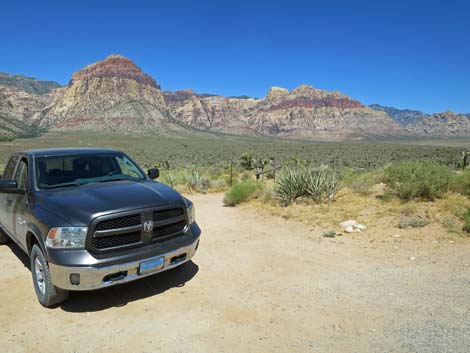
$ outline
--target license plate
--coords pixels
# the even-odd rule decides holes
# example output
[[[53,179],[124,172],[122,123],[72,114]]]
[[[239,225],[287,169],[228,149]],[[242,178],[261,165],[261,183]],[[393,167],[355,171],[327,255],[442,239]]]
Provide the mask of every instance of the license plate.
[[[139,274],[143,274],[156,271],[162,268],[163,268],[164,262],[164,257],[161,257],[156,259],[147,261],[146,262],[142,262],[139,267]]]

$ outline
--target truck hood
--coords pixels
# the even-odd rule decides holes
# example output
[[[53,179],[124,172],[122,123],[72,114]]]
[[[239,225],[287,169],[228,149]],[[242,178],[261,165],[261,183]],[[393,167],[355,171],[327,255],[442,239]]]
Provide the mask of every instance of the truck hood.
[[[184,204],[184,199],[178,192],[166,185],[156,182],[148,180],[144,181],[129,181],[117,181],[102,183],[94,183],[73,187],[41,191],[36,193],[36,203],[42,207],[58,215],[73,225],[78,226],[87,226],[95,217],[113,213],[158,206]]]

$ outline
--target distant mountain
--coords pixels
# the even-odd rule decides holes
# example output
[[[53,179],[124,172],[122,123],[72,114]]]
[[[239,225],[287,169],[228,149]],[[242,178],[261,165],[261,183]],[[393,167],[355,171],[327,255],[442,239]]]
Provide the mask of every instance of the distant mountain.
[[[410,131],[418,135],[439,136],[470,136],[470,114],[458,114],[451,111],[445,111],[447,112],[438,113],[427,116],[415,124],[408,127]]]
[[[291,91],[276,87],[271,88],[265,98],[258,99],[248,98],[234,98],[219,96],[201,96],[190,90],[171,92],[164,92],[165,101],[175,119],[195,128],[234,133],[250,133],[282,137],[321,138],[354,138],[358,137],[408,135],[409,133],[385,113],[376,111],[364,106],[359,102],[337,92],[329,92],[316,89],[307,85],[303,85]]]
[[[90,65],[74,73],[68,86],[54,91],[53,102],[41,112],[41,126],[45,128],[67,130],[65,129],[122,131],[131,132],[144,132],[169,131],[175,129],[175,124],[168,116],[163,95],[159,86],[153,78],[146,74],[136,65],[128,59],[118,55],[112,55],[104,60]]]
[[[228,97],[210,94],[201,94],[188,90],[163,92],[157,82],[130,60],[119,55],[111,55],[104,60],[92,64],[74,73],[67,86],[61,87],[54,83],[5,74],[0,75],[0,139],[31,135],[44,130],[78,130],[121,131],[134,133],[171,132],[194,129],[235,134],[246,134],[296,138],[355,139],[376,137],[427,136],[441,136],[470,135],[470,116],[451,112],[429,115],[413,110],[404,110],[377,105],[365,106],[360,102],[336,91],[332,92],[322,90],[306,85],[302,85],[290,91],[284,88],[272,87],[264,98],[251,98],[246,96]]]
[[[0,140],[5,139],[11,139],[17,137],[31,136],[36,134],[39,130],[38,125],[38,116],[45,106],[51,102],[51,95],[38,95],[12,89],[4,86],[0,86]]]
[[[11,89],[23,91],[29,93],[41,95],[43,94],[50,93],[52,90],[61,87],[58,83],[51,81],[42,81],[37,79],[24,76],[20,75],[12,75],[5,73],[0,73],[0,85],[5,86]]]
[[[427,117],[429,115],[417,110],[402,109],[398,109],[393,107],[384,106],[377,104],[373,104],[368,106],[377,111],[381,111],[385,112],[392,118],[398,122],[402,125],[406,126],[415,124],[420,121]]]

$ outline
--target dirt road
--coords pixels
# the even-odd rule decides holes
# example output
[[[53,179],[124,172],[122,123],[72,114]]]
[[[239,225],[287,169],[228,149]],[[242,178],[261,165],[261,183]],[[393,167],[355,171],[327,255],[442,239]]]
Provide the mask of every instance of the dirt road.
[[[406,240],[369,232],[332,239],[321,238],[321,231],[279,218],[273,218],[249,207],[222,208],[222,194],[191,196],[196,205],[198,222],[203,230],[201,245],[193,261],[176,270],[161,274],[127,285],[90,293],[73,293],[68,301],[58,308],[44,309],[36,302],[26,257],[13,245],[0,247],[0,352],[265,352],[470,352],[470,241],[462,238],[454,241]]]

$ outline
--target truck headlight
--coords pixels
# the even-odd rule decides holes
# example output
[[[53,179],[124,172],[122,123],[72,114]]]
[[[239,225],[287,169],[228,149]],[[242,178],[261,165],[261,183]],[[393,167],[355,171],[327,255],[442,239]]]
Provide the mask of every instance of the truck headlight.
[[[188,219],[188,223],[191,224],[195,222],[195,212],[194,205],[192,204],[187,207]]]
[[[49,248],[72,248],[77,249],[85,247],[85,243],[87,232],[87,227],[62,227],[58,228],[51,228],[46,239],[46,246]]]

